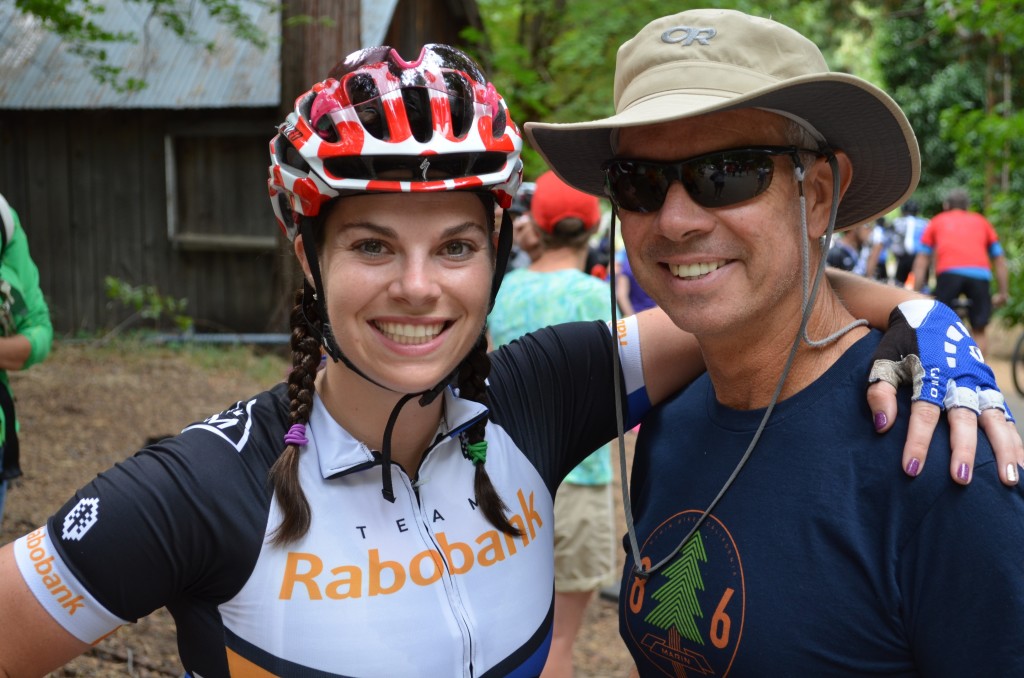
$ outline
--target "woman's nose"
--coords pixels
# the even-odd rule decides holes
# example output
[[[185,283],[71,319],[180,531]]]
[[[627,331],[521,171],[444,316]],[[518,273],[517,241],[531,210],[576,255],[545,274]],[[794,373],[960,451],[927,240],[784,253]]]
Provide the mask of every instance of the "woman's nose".
[[[402,270],[390,287],[389,291],[393,297],[403,300],[412,305],[420,305],[435,301],[441,295],[441,288],[438,277],[437,266],[427,258],[419,257],[411,257],[405,260]]]

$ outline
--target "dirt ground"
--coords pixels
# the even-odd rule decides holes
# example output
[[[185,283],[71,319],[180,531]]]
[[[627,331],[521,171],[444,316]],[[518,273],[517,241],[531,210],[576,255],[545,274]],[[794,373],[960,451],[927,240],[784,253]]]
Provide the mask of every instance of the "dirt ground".
[[[9,491],[0,537],[1,545],[43,524],[50,514],[95,474],[136,451],[148,438],[170,434],[269,386],[287,370],[283,358],[262,355],[261,371],[271,376],[257,378],[233,357],[230,365],[200,365],[183,352],[115,346],[102,348],[82,343],[56,343],[48,360],[11,377],[21,423],[22,466],[25,474],[20,484]],[[182,675],[175,644],[173,620],[163,609],[133,625],[126,626],[51,676],[105,677],[110,676],[161,677]],[[624,677],[632,663],[618,636],[615,604],[594,598],[576,649],[578,678]],[[265,366],[266,360],[279,361],[279,368]]]
[[[186,352],[119,345],[105,347],[71,342],[56,344],[48,361],[11,377],[22,424],[23,481],[9,492],[0,538],[1,545],[38,526],[79,487],[98,472],[131,454],[150,437],[170,434],[272,384],[286,372],[284,359],[272,355],[252,356],[236,350],[222,360],[212,359],[208,350],[198,359]],[[89,652],[51,675],[94,677],[119,676],[157,677],[182,675],[175,647],[173,622],[164,610],[122,629]],[[625,677],[632,665],[618,635],[615,603],[598,598],[591,603],[576,649],[577,678]],[[990,360],[1005,393],[1013,389],[1003,351],[989,351],[997,356]],[[617,483],[615,493],[620,536],[625,531]],[[627,434],[627,458],[631,460],[633,434]]]

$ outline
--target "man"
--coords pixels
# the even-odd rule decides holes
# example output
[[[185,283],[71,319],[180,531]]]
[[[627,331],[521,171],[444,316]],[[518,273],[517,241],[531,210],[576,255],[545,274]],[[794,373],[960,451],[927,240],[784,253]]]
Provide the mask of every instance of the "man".
[[[916,255],[921,246],[921,239],[929,221],[919,215],[919,206],[916,200],[910,199],[901,206],[901,216],[894,220],[893,227],[897,237],[902,238],[902,244],[898,251],[895,279],[899,284],[913,287],[913,280],[910,276]]]
[[[993,308],[1004,305],[1008,299],[1009,279],[1005,255],[992,224],[979,213],[968,211],[969,199],[966,189],[957,188],[950,191],[943,203],[943,211],[933,217],[922,236],[922,248],[916,257],[913,270],[915,290],[922,290],[927,282],[929,269],[934,256],[935,261],[936,283],[933,293],[936,299],[952,306],[962,294],[969,300],[968,315],[973,337],[983,354],[987,343],[985,333]],[[993,297],[990,292],[993,267],[999,290]]]
[[[827,264],[835,268],[853,272],[859,275],[865,275],[870,257],[869,252],[869,245],[873,230],[872,223],[864,223],[838,234],[827,254]]]
[[[946,482],[943,471],[923,472],[918,458],[903,459],[912,481],[886,473],[901,457],[900,444],[862,425],[864,382],[879,335],[855,324],[828,286],[805,292],[824,256],[820,245],[831,230],[873,221],[912,194],[919,175],[918,146],[902,110],[882,91],[854,76],[830,72],[817,46],[781,24],[728,10],[693,10],[656,20],[620,48],[616,64],[615,115],[603,120],[567,125],[527,124],[531,142],[569,184],[596,194],[606,187],[622,223],[622,236],[637,279],[678,326],[696,334],[708,373],[646,418],[639,436],[631,480],[633,520],[621,595],[620,629],[642,675],[816,676],[915,675],[1024,675],[1018,632],[1024,622],[1024,564],[1018,550],[1024,538],[1024,492],[1002,486],[994,473],[979,472],[994,463],[990,445],[979,439],[975,479],[969,491]],[[923,328],[939,307],[925,300],[903,304],[908,324]],[[952,361],[974,361],[953,334],[946,321]],[[722,164],[733,170],[717,198],[710,175]],[[949,449],[949,428],[938,427],[931,449]],[[903,399],[895,429],[906,431],[908,403]],[[1001,433],[1007,429],[1001,409],[981,413],[998,419]],[[969,400],[968,389],[953,386],[950,397]],[[959,458],[954,463],[962,483],[971,478]],[[942,368],[928,376],[945,384]],[[761,168],[772,173],[761,183],[756,178]],[[1016,477],[1016,463],[999,472]]]
[[[508,265],[509,271],[527,267],[540,256],[542,244],[539,236],[533,224],[530,210],[535,188],[534,182],[523,182],[520,187],[508,211],[513,225],[513,243]],[[500,207],[495,208],[495,217],[499,224],[501,219]]]

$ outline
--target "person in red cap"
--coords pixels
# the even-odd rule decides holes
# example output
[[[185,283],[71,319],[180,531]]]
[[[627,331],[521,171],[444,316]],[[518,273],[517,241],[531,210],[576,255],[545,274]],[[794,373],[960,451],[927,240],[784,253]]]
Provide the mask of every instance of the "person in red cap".
[[[550,170],[537,179],[530,213],[542,242],[541,254],[529,267],[512,271],[506,277],[489,318],[489,333],[495,347],[509,343],[527,333],[557,323],[575,320],[611,319],[608,283],[584,271],[589,241],[601,222],[600,199],[568,186]],[[613,478],[609,445],[603,445],[573,469],[560,485],[554,506],[555,588],[554,624],[552,644],[542,677],[571,676],[573,644],[589,601],[597,590],[616,581],[615,532],[611,485]]]

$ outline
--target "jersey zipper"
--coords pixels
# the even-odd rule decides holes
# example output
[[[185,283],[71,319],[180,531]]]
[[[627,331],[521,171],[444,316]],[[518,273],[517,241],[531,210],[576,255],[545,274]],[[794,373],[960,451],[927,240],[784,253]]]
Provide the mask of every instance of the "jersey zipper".
[[[462,675],[466,678],[471,678],[475,675],[474,666],[474,646],[468,612],[462,600],[461,590],[450,570],[450,566],[437,539],[431,524],[423,510],[418,486],[399,465],[400,474],[403,482],[408,484],[416,499],[415,508],[417,523],[420,527],[421,537],[439,556],[444,566],[441,578],[445,588],[446,598],[449,604],[452,616],[461,631],[462,637],[464,662]],[[424,456],[436,447],[440,440],[436,440],[427,451]]]

